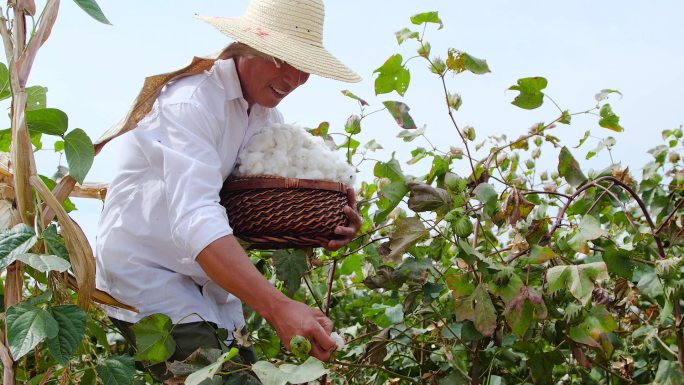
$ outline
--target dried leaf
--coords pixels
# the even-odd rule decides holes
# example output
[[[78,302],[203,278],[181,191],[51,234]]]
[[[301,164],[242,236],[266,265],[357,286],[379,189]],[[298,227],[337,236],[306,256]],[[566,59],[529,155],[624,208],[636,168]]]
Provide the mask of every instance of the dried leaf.
[[[61,230],[64,236],[66,246],[69,252],[70,261],[78,284],[78,303],[84,310],[88,310],[92,295],[95,289],[95,259],[92,250],[88,241],[82,230],[75,221],[70,218],[58,200],[54,197],[50,191],[40,178],[33,176],[30,179],[31,183],[41,197],[50,209],[54,211],[61,226]]]

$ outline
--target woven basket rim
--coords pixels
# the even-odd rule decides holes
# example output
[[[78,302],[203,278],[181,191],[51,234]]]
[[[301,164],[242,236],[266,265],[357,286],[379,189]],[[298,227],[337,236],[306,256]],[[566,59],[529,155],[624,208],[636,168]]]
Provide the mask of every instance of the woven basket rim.
[[[330,181],[280,177],[267,175],[260,175],[258,176],[243,176],[239,177],[231,176],[227,178],[223,187],[223,191],[234,191],[256,189],[264,189],[283,188],[292,189],[296,188],[315,189],[335,191],[346,194],[348,188],[344,183]]]

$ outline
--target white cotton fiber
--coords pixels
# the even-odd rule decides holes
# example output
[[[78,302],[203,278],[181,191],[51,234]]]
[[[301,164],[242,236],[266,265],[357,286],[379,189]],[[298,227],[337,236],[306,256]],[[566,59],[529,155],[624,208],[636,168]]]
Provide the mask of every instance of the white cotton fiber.
[[[313,136],[301,127],[287,124],[272,124],[253,136],[240,152],[234,174],[238,176],[253,175],[269,175],[292,178],[323,180],[339,182],[352,187],[355,179],[355,169],[340,158],[338,154],[327,146],[321,137]]]

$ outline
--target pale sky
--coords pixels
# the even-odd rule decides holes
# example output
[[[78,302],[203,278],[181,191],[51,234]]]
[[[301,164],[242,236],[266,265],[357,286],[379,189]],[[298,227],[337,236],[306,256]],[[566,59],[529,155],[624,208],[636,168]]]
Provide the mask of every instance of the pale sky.
[[[621,90],[623,97],[609,100],[626,131],[618,134],[599,127],[595,117],[576,118],[571,126],[559,126],[554,132],[568,147],[575,146],[587,129],[597,138],[612,136],[618,141],[612,158],[630,166],[637,177],[641,167],[650,159],[646,151],[660,143],[660,132],[684,124],[681,93],[684,88],[684,22],[684,4],[680,1],[556,1],[352,0],[327,0],[324,44],[330,51],[364,78],[362,83],[348,84],[312,76],[308,83],[287,98],[279,107],[287,121],[310,127],[327,120],[338,132],[350,114],[359,112],[356,103],[339,92],[345,88],[371,103],[369,111],[380,108],[385,100],[400,100],[408,104],[418,127],[425,125],[431,141],[444,151],[452,146],[463,147],[447,117],[438,79],[425,70],[425,61],[411,60],[412,82],[404,99],[395,94],[374,96],[373,73],[392,54],[401,53],[405,59],[415,54],[416,42],[409,41],[398,47],[393,33],[405,27],[421,30],[408,21],[412,14],[437,10],[445,25],[441,31],[431,24],[425,33],[434,54],[444,57],[448,48],[456,48],[488,61],[492,73],[478,76],[467,73],[449,79],[449,89],[462,95],[464,104],[455,117],[460,126],[474,126],[479,140],[487,136],[506,134],[513,140],[535,123],[552,120],[559,114],[549,101],[538,110],[524,111],[510,104],[517,92],[505,91],[521,77],[545,76],[550,84],[545,91],[563,108],[575,113],[595,106],[594,94],[605,88]],[[70,128],[83,128],[94,140],[125,113],[146,76],[179,68],[189,62],[192,56],[213,53],[232,41],[205,23],[195,20],[191,15],[238,16],[245,10],[248,0],[205,0],[183,1],[155,0],[100,0],[100,6],[113,25],[103,25],[91,19],[71,1],[65,0],[51,37],[39,53],[28,85],[48,86],[48,106],[61,109],[69,115]],[[409,150],[428,144],[419,140],[407,145],[395,137],[401,131],[385,111],[364,120],[362,143],[374,138],[388,150],[371,156],[386,161],[393,150],[402,161],[410,158]],[[118,150],[114,141],[97,157],[87,180],[107,183],[113,178]],[[74,215],[93,243],[101,204],[96,201],[76,200],[79,211]],[[52,175],[55,159],[48,150],[38,153],[39,172]],[[542,168],[554,170],[557,150],[549,149]],[[586,166],[601,168],[610,164],[607,154],[602,153]],[[585,147],[572,151],[581,160],[599,141],[592,138]],[[370,163],[361,170],[361,179],[368,179]],[[455,170],[467,172],[464,161]],[[410,172],[421,174],[420,164]]]

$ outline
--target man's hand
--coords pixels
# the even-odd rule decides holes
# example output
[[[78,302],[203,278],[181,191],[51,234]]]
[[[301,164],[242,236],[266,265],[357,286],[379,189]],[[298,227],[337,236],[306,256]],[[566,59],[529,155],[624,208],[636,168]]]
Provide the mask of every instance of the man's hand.
[[[334,251],[348,244],[354,239],[362,224],[362,219],[357,211],[355,194],[354,190],[350,188],[347,191],[348,206],[343,207],[343,211],[349,219],[349,226],[339,226],[333,231],[338,237],[328,242],[324,247],[329,250]]]
[[[298,301],[290,300],[289,302],[283,303],[272,314],[270,322],[275,329],[281,341],[287,350],[290,350],[290,341],[295,335],[300,335],[308,339],[311,343],[311,348],[310,355],[322,361],[327,361],[336,347],[335,341],[329,336],[332,331],[333,324],[320,310],[312,308]]]
[[[289,298],[280,292],[268,281],[261,274],[254,266],[233,235],[229,235],[216,240],[209,245],[197,256],[196,260],[210,278],[227,291],[237,296],[268,321],[275,329],[284,346],[289,350],[289,340],[297,334],[307,338],[312,343],[311,355],[323,361],[328,360],[336,344],[329,335],[332,331],[332,323],[321,311]]]

